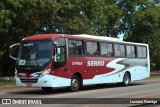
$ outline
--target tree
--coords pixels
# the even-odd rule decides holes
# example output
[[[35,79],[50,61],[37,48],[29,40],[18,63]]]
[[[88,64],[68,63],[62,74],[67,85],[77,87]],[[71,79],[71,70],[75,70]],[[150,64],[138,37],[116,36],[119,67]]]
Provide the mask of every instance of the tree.
[[[126,37],[127,36],[130,36],[133,28],[134,26],[134,21],[133,17],[134,17],[136,11],[137,1],[135,0],[116,0],[116,2],[119,8],[122,12],[122,14],[119,20],[120,20],[119,23],[119,31],[120,33],[124,33]]]
[[[1,66],[0,64],[0,69],[4,71],[8,71],[9,70],[5,70],[9,68],[7,62],[10,62],[8,58],[9,51],[9,47],[10,45],[15,43],[16,42],[20,42],[22,38],[38,33],[42,33],[46,27],[46,23],[50,22],[47,20],[51,18],[50,17],[56,13],[58,6],[56,3],[57,2],[53,3],[55,0],[42,1],[43,0],[1,0],[0,3],[0,36],[1,34],[0,43],[0,60]],[[53,9],[54,7],[54,11]]]
[[[56,2],[60,4],[60,7],[58,11],[57,12],[56,16],[52,16],[52,20],[53,30],[51,31],[56,31],[59,33],[77,34],[81,34],[85,33],[89,34],[98,35],[111,36],[116,37],[118,33],[117,30],[117,23],[118,23],[121,12],[118,8],[114,2],[115,1],[109,0],[110,1],[103,0],[99,1],[99,0],[80,0],[72,1],[74,0],[69,0],[63,1],[65,0],[58,0],[60,1]]]
[[[99,35],[111,37],[117,37],[118,33],[119,33],[118,28],[119,20],[122,14],[121,9],[120,11],[117,5],[114,1],[110,0],[109,1],[105,1],[101,4],[97,6],[100,7],[100,11],[96,12],[99,13],[94,17],[93,22],[94,26],[93,24],[93,31],[95,32],[93,32],[95,35]]]

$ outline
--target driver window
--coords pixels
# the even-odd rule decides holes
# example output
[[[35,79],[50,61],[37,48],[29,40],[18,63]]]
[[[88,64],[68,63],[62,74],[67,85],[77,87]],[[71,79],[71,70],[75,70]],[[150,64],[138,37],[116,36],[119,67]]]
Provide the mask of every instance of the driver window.
[[[66,63],[66,43],[65,38],[58,38],[60,39],[56,39],[54,42],[54,50],[53,61],[54,65],[56,68],[62,66],[64,66]]]

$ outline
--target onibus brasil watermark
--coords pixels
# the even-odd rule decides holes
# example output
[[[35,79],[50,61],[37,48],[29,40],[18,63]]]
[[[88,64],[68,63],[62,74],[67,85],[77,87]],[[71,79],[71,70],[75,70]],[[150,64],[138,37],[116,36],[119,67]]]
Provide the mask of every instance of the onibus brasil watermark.
[[[2,99],[2,103],[0,104],[42,104],[42,101],[38,99],[39,100],[33,99],[11,99],[5,98],[7,99]]]

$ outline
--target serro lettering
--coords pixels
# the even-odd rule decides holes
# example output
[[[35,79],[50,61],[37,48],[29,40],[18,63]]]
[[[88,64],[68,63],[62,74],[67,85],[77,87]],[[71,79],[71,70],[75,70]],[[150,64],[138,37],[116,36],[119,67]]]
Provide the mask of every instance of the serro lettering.
[[[87,66],[104,66],[104,61],[88,61],[87,64]]]

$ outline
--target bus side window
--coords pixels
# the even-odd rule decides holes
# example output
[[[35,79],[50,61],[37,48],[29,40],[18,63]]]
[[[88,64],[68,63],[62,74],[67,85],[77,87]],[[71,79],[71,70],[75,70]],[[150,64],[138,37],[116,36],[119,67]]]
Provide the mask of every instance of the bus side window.
[[[83,47],[82,44],[83,46],[82,41],[76,40],[75,40],[69,40],[69,55],[83,55]]]
[[[78,55],[83,55],[83,46],[82,41],[77,41],[77,47]]]
[[[142,46],[137,46],[137,57],[140,58],[146,58],[147,56],[147,48]]]
[[[127,45],[126,46],[126,53],[127,57],[129,57],[134,58],[136,55],[135,50],[135,46]]]
[[[69,40],[69,55],[76,55],[77,53],[77,48],[76,41],[72,40]]]
[[[101,43],[100,45],[101,49],[100,47],[101,51],[101,56],[108,57],[113,56],[113,48],[112,44],[108,43]]]
[[[96,42],[86,42],[86,48],[87,50],[86,51],[88,56],[99,56],[99,54],[98,43]]]
[[[114,46],[115,52],[115,56],[118,57],[125,57],[125,46],[124,45],[116,44]]]

